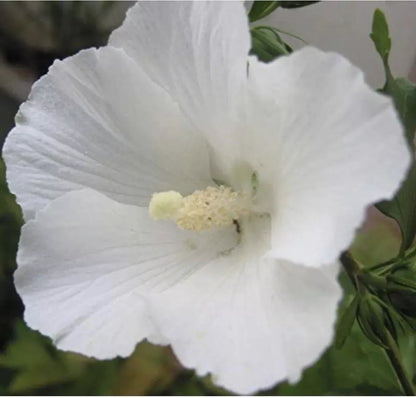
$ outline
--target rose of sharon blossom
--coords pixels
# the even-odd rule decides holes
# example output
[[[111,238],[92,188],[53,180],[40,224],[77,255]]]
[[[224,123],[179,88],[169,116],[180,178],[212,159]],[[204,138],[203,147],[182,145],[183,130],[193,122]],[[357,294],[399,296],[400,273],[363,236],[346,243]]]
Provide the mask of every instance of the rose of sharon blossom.
[[[285,380],[298,381],[304,368],[314,363],[331,342],[336,312],[341,293],[337,280],[339,254],[349,246],[369,204],[392,197],[405,175],[410,159],[398,118],[390,99],[372,91],[365,83],[362,72],[341,56],[308,47],[266,65],[248,55],[251,41],[243,3],[142,2],[131,8],[123,25],[112,34],[107,47],[83,51],[54,65],[34,86],[28,101],[21,106],[4,149],[9,185],[23,209],[26,223],[22,231],[15,282],[25,305],[25,319],[29,326],[52,338],[58,347],[101,359],[130,355],[137,343],[145,338],[157,344],[170,344],[181,363],[202,375],[211,373],[215,383],[238,393],[251,393]]]

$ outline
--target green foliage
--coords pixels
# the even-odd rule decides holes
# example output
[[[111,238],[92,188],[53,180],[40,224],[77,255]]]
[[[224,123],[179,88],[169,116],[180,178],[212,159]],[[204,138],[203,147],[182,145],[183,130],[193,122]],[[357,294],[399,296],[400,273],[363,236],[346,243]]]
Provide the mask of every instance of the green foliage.
[[[345,342],[338,354],[346,353],[346,348],[360,336],[359,345],[364,346],[369,358],[362,359],[371,363],[374,368],[379,367],[380,375],[375,374],[372,382],[363,377],[362,384],[354,386],[345,386],[341,392],[334,388],[334,394],[360,394],[369,395],[402,394],[402,385],[395,375],[396,370],[392,366],[390,360],[395,357],[397,366],[405,369],[401,374],[415,375],[415,334],[411,333],[398,309],[391,305],[388,295],[389,277],[391,269],[395,267],[394,258],[400,243],[398,228],[387,218],[382,216],[377,212],[372,211],[370,220],[364,231],[358,234],[353,246],[354,256],[348,255],[342,255],[344,267],[348,272],[350,283],[345,283],[345,272],[342,279],[346,297],[340,309],[340,314],[337,331]],[[345,338],[346,330],[339,330],[343,327],[348,328],[351,324],[352,300],[353,296],[357,301],[357,314],[360,321],[352,325],[351,334]],[[364,362],[360,362],[357,369],[353,361],[347,358],[343,361],[350,361],[350,372],[361,371],[366,373],[370,372],[365,369]],[[399,282],[403,282],[403,276],[400,272],[397,276]],[[410,251],[406,256],[411,260],[413,255]],[[342,325],[343,317],[350,320]],[[372,265],[364,268],[361,262]],[[345,260],[350,260],[351,264],[347,264]],[[382,384],[385,376],[387,382]],[[410,277],[406,273],[405,280]],[[362,363],[364,368],[359,369]],[[397,345],[400,351],[398,355]]]
[[[279,5],[279,1],[254,1],[248,15],[249,19],[249,22],[253,22],[263,18],[267,16],[273,12]]]
[[[401,264],[393,270],[387,277],[387,284],[386,288],[390,301],[395,308],[406,317],[415,318],[416,320],[416,264]]]
[[[372,32],[371,36],[376,48],[382,59],[386,75],[386,83],[382,91],[386,94],[392,97],[396,108],[405,130],[407,139],[412,155],[414,152],[414,135],[416,127],[416,86],[405,78],[394,79],[388,64],[388,58],[391,47],[391,40],[389,36],[389,28],[385,17],[382,11],[378,9],[374,12]],[[394,198],[390,201],[385,201],[378,204],[379,210],[389,217],[395,219],[401,229],[402,237],[402,243],[400,253],[403,254],[406,249],[410,247],[416,234],[416,163],[413,161],[409,174]]]
[[[281,37],[280,32],[291,36],[303,41],[300,37],[271,26],[256,26],[251,29],[252,46],[250,52],[251,55],[255,55],[262,61],[267,63],[272,61],[280,56],[289,54],[294,50]],[[295,1],[254,1],[248,15],[250,22],[258,21],[272,13],[277,7],[288,8],[302,7],[316,2],[317,1],[307,1],[303,2]]]
[[[378,207],[384,214],[396,220],[401,230],[402,236],[402,243],[401,250],[402,252],[410,247],[416,234],[416,164],[414,160],[406,179],[403,183],[401,188],[397,193],[393,200],[381,202]],[[397,110],[406,132],[406,136],[410,149],[413,155],[414,149],[413,141],[416,128],[416,86],[405,78],[393,79],[390,74],[385,87],[384,92],[392,97]]]
[[[13,375],[7,388],[7,392],[13,394],[33,394],[42,395],[51,389],[58,394],[63,390],[71,394],[90,394],[95,395],[110,394],[114,392],[114,385],[116,380],[117,370],[116,361],[104,361],[100,362],[88,359],[79,355],[66,353],[56,350],[49,340],[38,333],[26,327],[21,321],[16,324],[16,333],[15,338],[0,357],[0,368],[5,368],[13,371]]]
[[[16,329],[16,339],[7,348],[6,352],[0,356],[0,366],[16,370],[16,374],[8,388],[9,392],[14,393],[22,393],[35,390],[40,388],[72,380],[78,376],[78,368],[69,366],[63,359],[62,355],[48,349],[46,342],[41,336],[25,327],[22,323],[18,323]]]
[[[250,23],[254,22],[266,17],[272,13],[278,7],[291,9],[292,8],[298,8],[310,5],[319,2],[317,1],[254,1],[248,15]]]
[[[359,300],[358,307],[358,315],[357,319],[362,330],[369,340],[383,348],[387,348],[387,332],[394,332],[394,326],[389,307],[375,295],[365,291],[365,294],[362,294]]]
[[[265,26],[259,26],[251,29],[252,42],[252,48],[250,54],[255,55],[263,62],[269,62],[279,57],[280,56],[289,54],[292,50],[291,47],[282,40],[277,29],[271,27]]]
[[[416,337],[415,333],[405,333],[407,334],[402,334],[398,337],[399,347],[401,355],[402,360],[404,367],[410,376],[411,375],[416,376]]]
[[[389,78],[384,89],[384,92],[392,97],[405,129],[407,139],[410,146],[413,147],[414,136],[416,128],[416,85],[405,78],[398,78],[393,80]]]
[[[23,223],[21,212],[19,206],[16,204],[14,196],[10,194],[6,183],[5,170],[5,166],[3,161],[0,156],[0,239],[0,272],[9,272],[14,270],[15,266],[15,257],[17,246],[17,241],[19,234],[20,227]]]
[[[6,345],[12,333],[12,325],[14,321],[22,312],[22,306],[20,300],[17,295],[13,284],[12,275],[16,266],[15,261],[20,228],[22,221],[20,209],[15,202],[14,197],[9,193],[5,179],[5,166],[0,156],[0,315],[0,350]]]
[[[314,4],[319,2],[321,0],[309,1],[283,1],[285,0],[277,2],[279,3],[278,6],[282,8],[292,9],[293,8],[299,8]]]

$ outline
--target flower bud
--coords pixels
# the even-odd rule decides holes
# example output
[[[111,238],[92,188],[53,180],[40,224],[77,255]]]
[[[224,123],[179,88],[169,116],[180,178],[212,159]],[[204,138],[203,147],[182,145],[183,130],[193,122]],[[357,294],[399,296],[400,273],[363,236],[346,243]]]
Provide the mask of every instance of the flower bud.
[[[386,347],[387,341],[387,330],[394,336],[396,336],[396,330],[387,306],[377,297],[367,292],[360,300],[358,308],[358,320],[361,328],[369,339],[376,344],[382,347]]]
[[[406,264],[400,266],[389,275],[387,277],[387,287],[386,287],[389,299],[396,310],[407,317],[416,318],[416,267],[412,264]]]
[[[252,45],[251,54],[256,55],[261,61],[265,62],[269,62],[275,59],[280,56],[290,54],[292,50],[280,37],[279,33],[271,27],[263,27],[255,27],[251,29],[252,41]]]

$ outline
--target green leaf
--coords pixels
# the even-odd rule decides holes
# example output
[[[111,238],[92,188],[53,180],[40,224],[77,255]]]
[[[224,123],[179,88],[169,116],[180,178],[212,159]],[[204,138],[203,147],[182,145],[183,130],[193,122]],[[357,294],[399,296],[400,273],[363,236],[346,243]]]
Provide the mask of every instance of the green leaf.
[[[414,162],[410,171],[400,190],[397,193],[393,200],[389,201],[384,201],[378,204],[377,207],[383,214],[396,220],[399,225],[402,236],[401,254],[405,250],[410,247],[416,234],[416,165]]]
[[[57,350],[47,338],[28,328],[23,322],[19,321],[16,325],[15,332],[15,338],[7,347],[4,353],[0,354],[0,371],[11,371],[7,387],[8,394],[53,395],[114,395],[120,360],[104,361],[98,361],[73,353],[68,353]]]
[[[274,28],[265,26],[266,27],[260,26],[262,27],[255,27],[251,29],[252,43],[252,48],[249,54],[256,55],[262,62],[269,62],[279,57],[280,56],[289,54],[292,50],[281,38],[277,31]]]
[[[380,55],[384,62],[388,62],[387,61],[391,47],[391,40],[389,34],[389,30],[387,22],[384,13],[380,9],[376,9],[373,16],[372,31],[370,36],[374,43],[377,51]]]
[[[75,381],[71,381],[71,383],[61,385],[60,389],[53,389],[53,395],[86,395],[90,396],[105,395],[115,395],[116,387],[118,380],[120,359],[99,361],[83,358],[85,369]],[[72,364],[80,362],[80,358],[70,360]]]
[[[416,128],[416,86],[405,78],[394,79],[388,64],[388,58],[391,47],[391,41],[387,22],[384,13],[378,9],[374,13],[372,31],[370,35],[375,45],[376,49],[382,58],[386,76],[386,83],[382,91],[392,97],[397,110],[405,130],[407,140],[412,155],[414,151],[414,136]],[[411,246],[416,234],[416,166],[414,160],[408,175],[401,188],[392,200],[382,202],[377,205],[378,209],[387,216],[395,219],[400,228],[402,236],[402,242],[399,254],[403,254],[405,250]]]
[[[298,8],[310,5],[319,2],[319,0],[313,1],[254,1],[248,15],[250,24],[251,23],[264,18],[269,15],[278,7],[290,9],[294,8]]]
[[[314,4],[319,2],[321,0],[317,0],[313,1],[279,1],[278,4],[279,2],[278,6],[282,8],[292,9],[293,8],[299,8]]]
[[[265,17],[273,12],[279,5],[279,1],[254,1],[248,15],[250,23],[256,21]]]
[[[407,333],[399,336],[398,344],[403,364],[408,374],[412,375],[416,374],[416,355],[413,354],[416,353],[416,333]]]
[[[405,129],[406,137],[411,148],[413,148],[413,144],[416,127],[416,85],[405,78],[398,78],[392,81],[388,81],[384,91],[386,93],[392,97],[395,105]]]
[[[359,296],[357,294],[344,311],[340,317],[337,325],[335,341],[335,348],[342,348],[346,340],[349,335],[354,322],[356,317],[359,300]]]
[[[35,332],[25,327],[22,323],[18,323],[16,329],[16,340],[8,346],[6,352],[0,356],[0,366],[10,368],[16,370],[16,375],[9,386],[9,392],[18,394],[70,381],[78,377],[83,368],[72,364],[64,360],[63,355],[48,348],[47,340]]]

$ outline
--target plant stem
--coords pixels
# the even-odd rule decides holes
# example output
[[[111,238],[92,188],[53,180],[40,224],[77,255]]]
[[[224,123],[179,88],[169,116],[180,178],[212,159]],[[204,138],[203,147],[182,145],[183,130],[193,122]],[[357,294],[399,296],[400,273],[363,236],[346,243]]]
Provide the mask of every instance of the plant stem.
[[[406,395],[411,396],[416,395],[416,392],[413,386],[411,378],[408,375],[401,361],[400,353],[397,345],[395,341],[391,335],[389,331],[387,331],[387,340],[388,346],[385,350],[394,369],[401,386]]]

